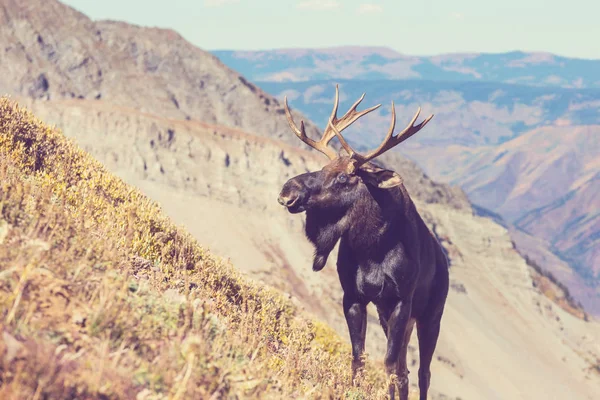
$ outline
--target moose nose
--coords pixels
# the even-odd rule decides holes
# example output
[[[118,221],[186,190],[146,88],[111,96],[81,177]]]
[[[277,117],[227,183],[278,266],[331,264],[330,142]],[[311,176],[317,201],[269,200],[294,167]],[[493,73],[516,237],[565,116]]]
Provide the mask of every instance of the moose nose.
[[[297,201],[298,197],[299,196],[292,196],[288,197],[280,195],[278,198],[278,202],[282,205],[286,207],[288,207],[295,203]]]

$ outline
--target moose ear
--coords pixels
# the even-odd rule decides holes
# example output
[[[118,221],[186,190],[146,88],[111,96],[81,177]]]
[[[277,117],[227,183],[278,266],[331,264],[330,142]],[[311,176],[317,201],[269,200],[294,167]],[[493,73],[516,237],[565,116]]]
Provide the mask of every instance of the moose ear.
[[[359,168],[359,174],[365,181],[367,183],[380,188],[386,189],[398,186],[403,183],[402,179],[399,174],[393,171],[380,168],[372,164],[368,163],[363,165]]]

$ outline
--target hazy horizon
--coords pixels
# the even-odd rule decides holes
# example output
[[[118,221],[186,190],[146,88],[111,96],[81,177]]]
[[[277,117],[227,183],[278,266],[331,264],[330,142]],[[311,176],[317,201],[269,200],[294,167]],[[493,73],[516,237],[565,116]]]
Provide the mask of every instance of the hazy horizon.
[[[404,55],[423,57],[446,54],[484,53],[493,54],[519,51],[523,52],[548,53],[563,57],[593,60],[600,59],[600,48],[592,46],[589,38],[600,37],[600,25],[595,21],[600,5],[586,0],[573,0],[568,3],[544,0],[507,0],[492,7],[475,0],[457,0],[451,3],[438,0],[429,0],[404,4],[390,0],[371,1],[353,0],[291,0],[286,2],[269,0],[203,0],[164,0],[149,2],[138,0],[108,0],[101,2],[86,0],[62,0],[94,20],[107,19],[122,21],[143,26],[173,29],[193,44],[205,50],[257,51],[291,49],[323,49],[345,47],[371,47],[388,48]]]
[[[204,50],[212,52],[224,51],[241,52],[257,52],[280,51],[319,51],[343,49],[347,48],[370,49],[378,49],[387,50],[404,56],[425,57],[431,57],[449,55],[489,54],[505,54],[512,53],[539,54],[547,54],[564,58],[586,60],[600,60],[600,57],[596,58],[587,58],[574,56],[570,56],[558,53],[547,51],[513,49],[504,51],[452,51],[427,54],[415,54],[402,52],[389,46],[365,45],[351,45],[353,44],[342,45],[344,44],[335,46],[293,47],[257,48],[213,48],[209,49],[203,48]]]

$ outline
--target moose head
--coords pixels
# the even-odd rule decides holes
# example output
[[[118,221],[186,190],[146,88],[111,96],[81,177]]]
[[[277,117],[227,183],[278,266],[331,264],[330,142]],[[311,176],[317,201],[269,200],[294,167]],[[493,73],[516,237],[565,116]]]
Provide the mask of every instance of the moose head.
[[[354,103],[342,118],[336,118],[339,101],[339,90],[337,84],[333,110],[321,139],[317,142],[306,136],[303,120],[298,128],[293,119],[287,103],[287,96],[284,101],[285,110],[289,125],[301,141],[324,154],[330,159],[330,163],[318,171],[302,174],[287,181],[281,191],[278,199],[279,203],[287,208],[290,213],[297,213],[314,208],[329,209],[343,209],[354,203],[370,186],[383,189],[395,187],[402,183],[402,179],[396,172],[381,168],[369,162],[412,136],[424,127],[431,119],[433,115],[416,125],[414,125],[420,113],[420,107],[406,129],[394,136],[396,120],[395,107],[392,101],[391,125],[382,144],[376,149],[365,155],[356,152],[340,133],[361,117],[379,108],[381,104],[359,112],[356,109],[365,96],[365,93]],[[329,144],[334,137],[338,138],[347,155],[338,154]]]

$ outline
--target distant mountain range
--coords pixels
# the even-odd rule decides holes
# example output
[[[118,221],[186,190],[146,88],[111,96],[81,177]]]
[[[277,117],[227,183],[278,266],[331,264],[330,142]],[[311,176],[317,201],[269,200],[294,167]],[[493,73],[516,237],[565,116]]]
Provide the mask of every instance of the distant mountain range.
[[[430,113],[435,113],[435,121],[411,141],[429,145],[441,145],[458,144],[470,147],[486,145],[499,145],[532,129],[544,126],[567,125],[591,125],[600,124],[600,89],[571,89],[550,87],[536,87],[489,82],[461,82],[406,80],[349,80],[333,79],[325,81],[289,82],[257,82],[263,89],[279,98],[287,95],[290,105],[307,114],[311,120],[323,127],[327,122],[332,107],[335,84],[339,82],[341,94],[340,108],[349,107],[362,93],[366,93],[364,105],[382,104],[381,108],[359,122],[376,132],[367,135],[361,134],[354,137],[356,141],[371,146],[381,140],[389,125],[391,100],[395,102],[399,124],[409,121],[418,107],[422,107],[423,116]]]
[[[409,121],[418,107],[422,107],[422,118],[434,112],[435,117],[426,129],[400,147],[399,151],[416,161],[433,178],[462,186],[476,206],[501,215],[506,222],[545,241],[553,252],[569,263],[598,294],[600,282],[600,165],[600,60],[579,60],[541,53],[514,52],[502,54],[453,54],[430,57],[404,56],[390,49],[349,47],[345,48],[257,51],[214,51],[215,56],[279,99],[287,95],[289,103],[323,128],[330,115],[335,83],[340,83],[340,109],[345,109],[365,91],[364,107],[382,102],[382,107],[349,129],[348,137],[358,147],[371,148],[379,143],[389,126],[390,101],[395,101],[399,128]]]
[[[468,194],[471,201],[484,208],[495,211],[517,227],[549,243],[553,251],[569,264],[590,283],[597,284],[600,273],[600,158],[600,125],[582,125],[578,126],[546,126],[534,129],[497,146],[482,146],[475,148],[460,145],[416,147],[409,151],[428,170],[435,170],[437,178],[460,185]]]
[[[527,53],[518,51],[499,54],[468,53],[462,54],[448,54],[426,57],[421,57],[405,55],[388,48],[366,47],[340,47],[325,49],[289,49],[258,51],[213,51],[224,63],[255,81],[290,82],[336,79],[378,80],[395,79],[409,79],[459,82],[470,81],[479,81],[544,86],[578,88],[600,88],[600,60],[573,59],[546,53]]]

